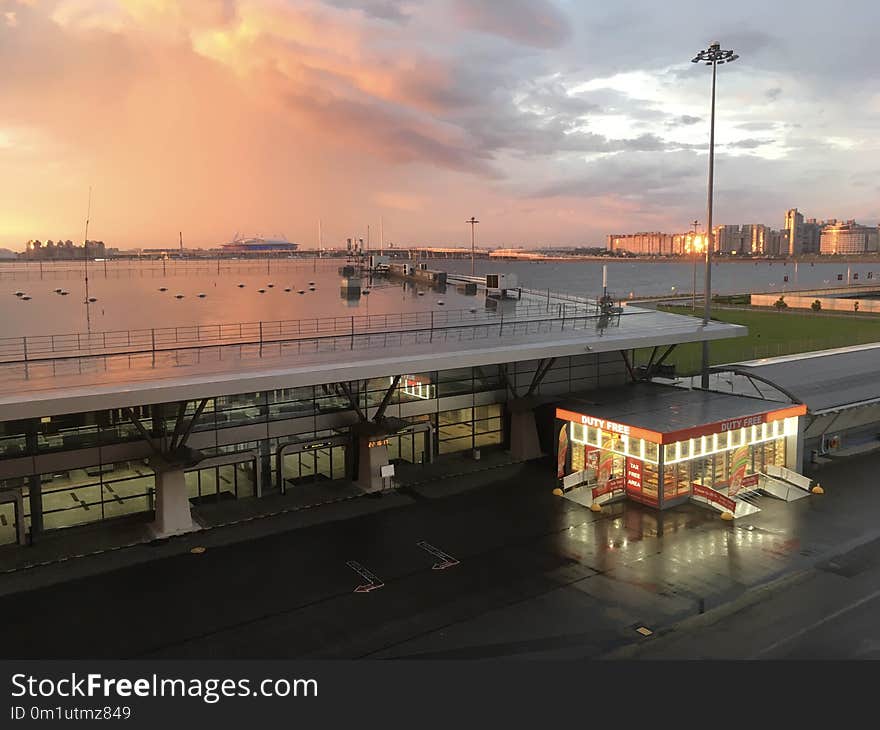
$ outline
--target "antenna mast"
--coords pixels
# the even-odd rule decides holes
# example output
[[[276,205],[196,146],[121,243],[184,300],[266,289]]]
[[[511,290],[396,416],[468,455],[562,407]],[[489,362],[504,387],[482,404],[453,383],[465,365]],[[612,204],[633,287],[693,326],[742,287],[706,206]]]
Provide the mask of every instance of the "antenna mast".
[[[85,300],[87,315],[87,330],[90,331],[89,287],[88,270],[88,230],[90,218],[90,212],[92,189],[90,184],[89,189],[87,212],[87,216],[85,222],[84,245],[84,272],[85,294]]]

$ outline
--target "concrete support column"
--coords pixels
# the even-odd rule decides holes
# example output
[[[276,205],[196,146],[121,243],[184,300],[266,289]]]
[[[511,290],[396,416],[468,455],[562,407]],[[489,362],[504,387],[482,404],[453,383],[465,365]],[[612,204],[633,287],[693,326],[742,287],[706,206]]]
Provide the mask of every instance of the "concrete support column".
[[[360,487],[369,493],[381,490],[384,486],[381,474],[381,467],[389,464],[388,456],[387,439],[384,435],[376,435],[362,434],[357,436],[358,460],[358,469],[357,482]]]
[[[268,439],[263,439],[258,442],[258,455],[256,468],[259,473],[259,478],[255,477],[256,484],[263,485],[268,485],[269,490],[275,487],[280,489],[281,485],[274,484],[272,469],[271,450],[271,446]],[[261,494],[256,495],[261,497]]]
[[[543,455],[540,445],[534,410],[534,403],[529,399],[516,399],[508,402],[508,409],[510,421],[510,452],[513,459],[519,461],[529,460],[539,458]]]
[[[184,469],[179,467],[166,469],[157,468],[155,476],[156,488],[155,521],[149,526],[156,537],[166,537],[193,531],[198,528],[193,521],[186,485]]]
[[[31,543],[38,541],[43,531],[43,519],[42,496],[41,478],[39,474],[31,474],[28,478],[28,495],[31,520],[29,538]],[[26,436],[26,451],[32,457],[36,457],[38,449],[38,437],[37,433],[38,421],[33,420],[28,425]],[[23,523],[24,517],[22,512],[21,517]]]
[[[801,416],[797,418],[797,429],[796,433],[785,438],[786,450],[786,461],[785,466],[801,474],[807,466],[804,460],[804,434],[806,427],[806,416]]]

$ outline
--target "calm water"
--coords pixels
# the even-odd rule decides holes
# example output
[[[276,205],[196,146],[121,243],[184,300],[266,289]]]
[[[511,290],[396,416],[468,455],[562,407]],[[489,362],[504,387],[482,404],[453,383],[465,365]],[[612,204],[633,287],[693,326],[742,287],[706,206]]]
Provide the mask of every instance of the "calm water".
[[[340,260],[273,261],[269,262],[223,262],[218,273],[216,262],[97,262],[89,264],[89,294],[98,300],[86,308],[82,264],[67,262],[48,264],[0,264],[0,336],[10,336],[116,330],[201,324],[267,321],[289,319],[482,307],[482,299],[460,294],[451,286],[440,292],[381,278],[372,283],[371,294],[348,300],[340,295]],[[713,269],[713,290],[719,293],[770,291],[843,284],[847,277],[847,264],[799,264],[796,275],[794,264],[717,263]],[[477,260],[477,273],[515,272],[522,286],[594,297],[601,290],[602,262],[500,262]],[[693,266],[689,263],[614,262],[608,264],[608,288],[620,297],[692,291]],[[469,260],[429,260],[429,267],[470,274]],[[873,283],[866,278],[869,271],[880,278],[880,263],[852,264],[850,271],[859,273],[859,283]],[[13,294],[23,290],[32,298],[24,302]],[[702,288],[702,272],[698,265],[697,288]],[[53,292],[57,287],[69,291],[66,297]],[[309,282],[315,282],[316,292],[309,291]]]
[[[880,287],[880,263],[849,264],[843,263],[799,263],[796,274],[794,263],[745,262],[741,263],[720,262],[713,265],[712,288],[714,293],[724,294],[783,291],[795,288],[816,288],[846,284],[847,268],[859,275],[855,284],[874,284]],[[601,292],[602,262],[539,262],[478,260],[475,267],[478,274],[508,272],[517,274],[521,285],[539,289],[548,289],[591,297]],[[612,262],[608,264],[608,289],[620,297],[668,294],[674,292],[693,292],[693,263]],[[432,260],[428,264],[454,272],[470,274],[470,261],[452,260]],[[697,292],[703,291],[703,263],[697,263]],[[867,272],[873,272],[874,279],[867,280]],[[837,274],[842,275],[843,281],[837,282]]]
[[[370,294],[354,298],[343,297],[340,290],[339,260],[316,261],[272,261],[267,272],[266,262],[251,264],[223,264],[218,275],[216,263],[180,262],[163,265],[159,262],[108,262],[106,269],[101,262],[89,266],[89,295],[97,300],[86,308],[82,265],[73,270],[69,263],[44,264],[42,273],[32,264],[23,272],[21,265],[0,267],[0,337],[94,331],[104,331],[205,324],[287,320],[418,311],[467,309],[484,304],[475,297],[462,295],[451,285],[441,292],[383,277],[371,282],[365,277],[362,286],[370,289]],[[32,297],[25,302],[13,294],[19,290]],[[57,287],[70,292],[65,297],[54,292]],[[310,291],[310,281],[315,283],[315,291]]]

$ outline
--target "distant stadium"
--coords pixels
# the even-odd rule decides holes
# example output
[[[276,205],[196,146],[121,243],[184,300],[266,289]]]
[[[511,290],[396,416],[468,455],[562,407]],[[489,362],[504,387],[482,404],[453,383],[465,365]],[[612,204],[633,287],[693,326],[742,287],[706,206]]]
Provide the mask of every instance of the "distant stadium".
[[[232,241],[221,246],[223,253],[244,255],[251,254],[282,253],[290,253],[295,252],[298,248],[298,244],[292,243],[284,239],[269,239],[258,236],[250,237],[239,237],[237,234]]]

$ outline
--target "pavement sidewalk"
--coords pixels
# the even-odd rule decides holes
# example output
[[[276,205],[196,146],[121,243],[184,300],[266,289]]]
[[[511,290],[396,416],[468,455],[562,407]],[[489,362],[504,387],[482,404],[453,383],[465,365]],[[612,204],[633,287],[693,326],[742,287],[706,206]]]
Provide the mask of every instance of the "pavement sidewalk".
[[[411,504],[414,498],[439,498],[480,487],[498,478],[498,470],[516,468],[506,451],[486,453],[480,461],[452,454],[431,464],[407,465],[393,488],[369,495],[351,481],[339,480],[289,489],[286,494],[274,493],[258,499],[232,500],[193,506],[193,516],[200,529],[186,535],[156,539],[147,527],[153,515],[144,514],[121,518],[110,525],[106,523],[70,528],[45,535],[38,543],[28,547],[6,546],[0,550],[0,595],[116,569],[167,556],[184,553],[198,546],[229,544],[318,524],[342,520]]]

